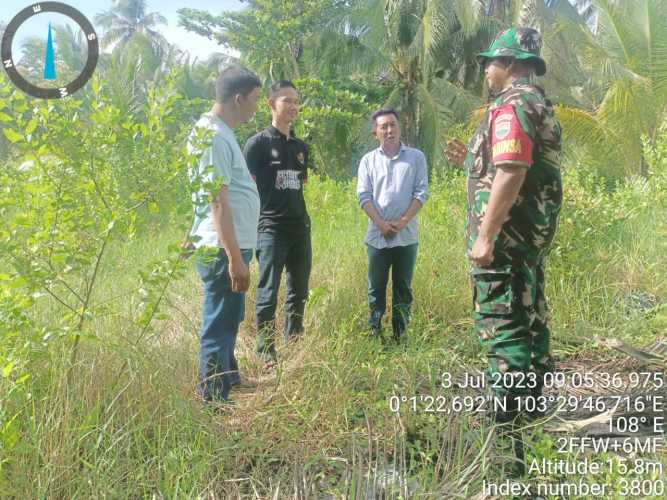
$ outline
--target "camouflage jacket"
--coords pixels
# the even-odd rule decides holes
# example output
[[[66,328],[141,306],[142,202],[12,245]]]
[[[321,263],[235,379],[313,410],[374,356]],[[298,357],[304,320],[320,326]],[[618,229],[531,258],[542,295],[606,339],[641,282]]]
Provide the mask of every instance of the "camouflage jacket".
[[[519,79],[494,99],[468,145],[468,153],[465,160],[465,168],[468,179],[468,190],[466,233],[468,249],[472,248],[484,216],[498,165],[505,163],[520,164],[528,168],[526,177],[517,199],[501,229],[494,246],[494,259],[495,263],[524,262],[535,262],[545,255],[554,237],[562,201],[562,186],[560,168],[561,128],[554,115],[553,108],[541,89],[530,84],[527,79]]]

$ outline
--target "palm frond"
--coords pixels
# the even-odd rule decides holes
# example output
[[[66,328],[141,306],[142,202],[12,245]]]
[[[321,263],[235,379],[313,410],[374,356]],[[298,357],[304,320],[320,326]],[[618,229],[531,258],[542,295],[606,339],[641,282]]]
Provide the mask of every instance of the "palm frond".
[[[112,11],[107,11],[95,15],[94,19],[94,23],[104,28],[109,28],[118,23],[119,17]]]
[[[422,84],[417,86],[417,95],[420,108],[418,130],[418,138],[419,146],[426,156],[430,167],[434,157],[440,123],[437,111],[438,106],[426,87]]]
[[[153,12],[144,16],[141,22],[144,26],[151,27],[161,24],[166,26],[168,23],[167,19],[161,14],[157,12]]]
[[[563,140],[565,144],[575,144],[582,148],[587,149],[597,154],[607,154],[612,157],[621,158],[623,154],[620,137],[614,129],[607,127],[593,114],[581,109],[559,105],[555,107],[556,116],[561,124],[563,132]]]
[[[467,121],[472,110],[477,107],[483,104],[481,98],[458,85],[453,84],[443,79],[434,79],[429,92],[437,106],[440,120],[445,127],[458,123]]]
[[[631,15],[631,11],[625,8],[620,4],[612,3],[607,0],[593,0],[594,5],[598,10],[600,14],[600,28],[598,36],[604,39],[609,52],[613,52],[625,65],[631,65],[633,61],[632,53],[636,50],[636,42],[628,25],[626,16]]]
[[[484,17],[484,2],[480,0],[456,0],[451,4],[451,9],[455,14],[455,16],[459,23],[463,34],[467,38],[476,35],[480,29],[482,21]]]

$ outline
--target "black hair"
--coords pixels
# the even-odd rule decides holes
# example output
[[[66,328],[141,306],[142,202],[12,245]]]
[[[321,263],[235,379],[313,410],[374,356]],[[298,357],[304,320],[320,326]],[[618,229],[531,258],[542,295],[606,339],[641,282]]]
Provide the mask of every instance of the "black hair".
[[[274,97],[279,93],[281,89],[288,88],[292,88],[296,91],[296,88],[292,82],[288,80],[280,80],[275,82],[269,87],[268,96],[270,98]]]
[[[373,129],[374,129],[376,125],[376,121],[379,117],[391,114],[395,116],[398,121],[399,117],[397,112],[394,108],[390,107],[383,107],[374,112],[371,117]]]
[[[220,102],[225,102],[239,94],[245,97],[256,88],[261,86],[261,82],[257,75],[244,67],[235,65],[226,68],[221,72],[216,81],[215,92],[216,90],[216,99]]]

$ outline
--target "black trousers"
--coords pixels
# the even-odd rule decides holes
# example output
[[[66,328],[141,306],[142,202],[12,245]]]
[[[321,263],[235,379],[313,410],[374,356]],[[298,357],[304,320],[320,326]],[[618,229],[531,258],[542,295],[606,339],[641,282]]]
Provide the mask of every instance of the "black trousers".
[[[279,288],[283,269],[286,269],[286,281],[287,287],[284,310],[285,321],[284,334],[286,342],[303,331],[303,320],[305,305],[308,295],[308,285],[312,262],[312,254],[310,230],[300,234],[278,232],[259,232],[256,255],[259,263],[259,280],[256,298],[255,311],[258,334],[257,352],[264,354],[275,352],[275,339],[276,335],[275,318]]]

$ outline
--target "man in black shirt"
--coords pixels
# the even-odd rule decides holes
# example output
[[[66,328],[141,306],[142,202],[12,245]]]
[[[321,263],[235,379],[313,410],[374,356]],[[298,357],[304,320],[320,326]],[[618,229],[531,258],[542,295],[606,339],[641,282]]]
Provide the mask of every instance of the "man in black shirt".
[[[276,361],[275,340],[275,313],[280,282],[283,268],[287,271],[287,288],[284,311],[285,317],[284,335],[286,342],[303,331],[303,318],[312,261],[310,222],[304,199],[303,186],[307,179],[308,147],[304,142],[294,137],[291,126],[297,117],[299,109],[299,96],[293,84],[288,81],[278,81],[270,87],[268,101],[272,115],[272,125],[249,139],[243,151],[250,171],[257,183],[261,207],[258,228],[257,255],[260,271],[255,307],[258,336],[257,351],[268,364]]]

